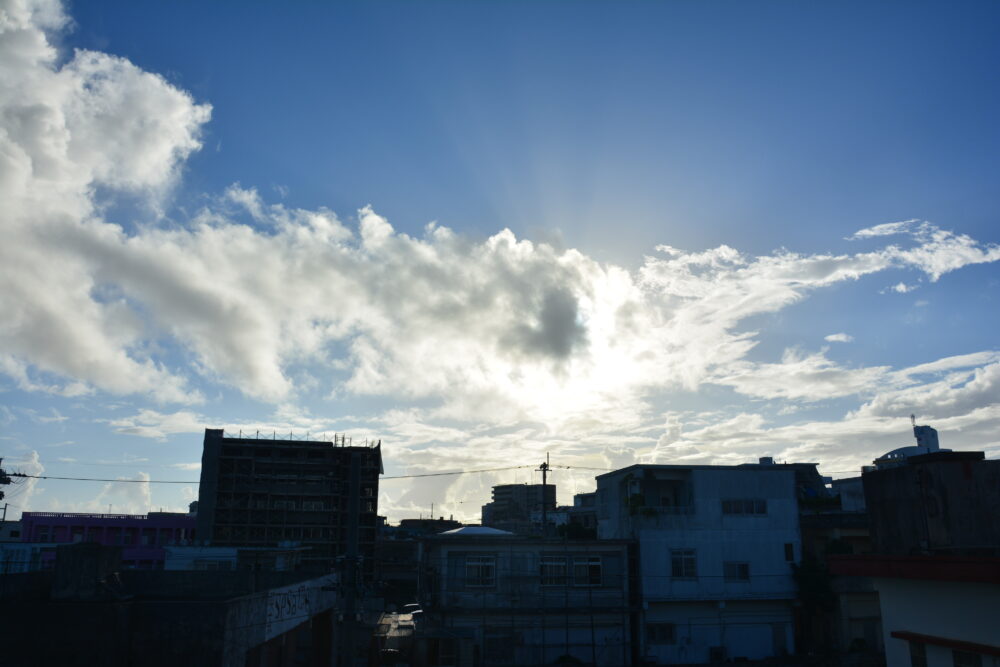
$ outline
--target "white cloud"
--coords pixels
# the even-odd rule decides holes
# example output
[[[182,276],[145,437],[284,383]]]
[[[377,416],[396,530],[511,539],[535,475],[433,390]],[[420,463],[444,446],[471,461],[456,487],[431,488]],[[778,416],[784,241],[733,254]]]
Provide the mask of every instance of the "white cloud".
[[[836,333],[825,336],[824,339],[829,342],[841,342],[846,343],[854,341],[854,337],[846,333]]]
[[[663,245],[636,273],[598,262],[580,252],[519,240],[507,229],[479,242],[433,224],[418,238],[399,233],[370,206],[359,210],[356,232],[327,210],[307,211],[266,202],[256,189],[233,185],[184,226],[127,228],[97,218],[94,186],[145,193],[154,199],[174,181],[184,158],[200,147],[199,133],[210,111],[179,89],[119,58],[82,51],[60,68],[40,29],[28,22],[20,28],[39,45],[34,56],[7,66],[11,80],[22,83],[15,98],[32,110],[4,112],[8,149],[21,160],[2,186],[12,195],[1,227],[10,261],[0,262],[7,326],[0,330],[3,370],[25,389],[66,393],[94,388],[115,393],[148,393],[163,401],[186,403],[204,400],[187,386],[194,368],[205,380],[231,385],[254,397],[284,405],[333,375],[348,393],[437,401],[436,416],[496,423],[532,419],[573,429],[587,423],[633,424],[645,414],[647,393],[689,387],[716,377],[750,395],[804,397],[832,387],[839,394],[856,391],[881,371],[839,369],[815,355],[783,361],[803,387],[754,389],[739,379],[751,371],[742,358],[756,343],[756,333],[738,330],[747,317],[781,310],[819,288],[892,268],[916,266],[935,277],[964,263],[992,260],[995,249],[924,223],[895,223],[857,232],[856,239],[905,232],[917,244],[846,255],[778,253],[751,258],[726,245],[693,253]],[[149,437],[194,430],[194,414],[178,412],[168,424],[159,413],[115,421],[119,431]],[[154,352],[166,342],[182,348],[195,358],[194,367],[170,367]],[[777,365],[755,371],[778,378]],[[236,221],[249,214],[253,227]],[[308,376],[291,370],[306,365]]]
[[[182,433],[197,433],[205,431],[207,421],[205,417],[188,411],[181,411],[166,414],[150,409],[144,409],[135,415],[112,420],[99,420],[105,421],[118,433],[148,438],[165,439],[167,435]]]
[[[915,284],[909,285],[903,282],[900,282],[882,291],[891,291],[896,293],[903,294],[914,291],[919,286]]]
[[[83,511],[100,512],[107,512],[109,507],[112,513],[145,514],[153,509],[152,492],[149,473],[139,472],[135,478],[119,477],[119,481],[106,483],[96,497],[84,506]]]
[[[909,233],[919,225],[920,221],[916,219],[896,222],[884,223],[860,230],[847,239],[851,240],[864,239]]]
[[[820,400],[845,396],[872,391],[880,384],[889,372],[889,367],[883,366],[851,369],[842,367],[826,358],[824,352],[804,354],[795,349],[787,349],[779,363],[736,362],[725,368],[725,374],[711,379],[715,383],[730,386],[742,394],[753,397],[771,399],[780,398],[796,400]]]
[[[0,30],[0,202],[0,307],[5,323],[0,329],[0,370],[16,379],[22,388],[74,395],[86,391],[89,384],[116,393],[148,392],[167,400],[186,400],[181,380],[142,354],[142,329],[134,312],[114,292],[104,295],[98,275],[100,259],[88,250],[97,239],[121,238],[121,229],[95,221],[97,188],[139,193],[151,204],[172,184],[184,159],[199,146],[198,133],[209,116],[209,106],[194,104],[190,96],[156,75],[141,71],[127,61],[91,51],[78,51],[62,66],[45,33],[67,24],[57,3],[11,0],[5,4]],[[31,377],[40,371],[71,379],[61,386]]]

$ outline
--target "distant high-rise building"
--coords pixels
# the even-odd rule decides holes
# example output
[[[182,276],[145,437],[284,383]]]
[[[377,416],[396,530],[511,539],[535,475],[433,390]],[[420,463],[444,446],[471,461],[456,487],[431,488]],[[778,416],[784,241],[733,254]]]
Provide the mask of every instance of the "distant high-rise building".
[[[287,546],[293,542],[310,549],[303,554],[302,568],[321,571],[332,571],[340,558],[359,558],[366,578],[373,575],[379,474],[383,472],[380,444],[356,446],[342,436],[330,441],[229,437],[220,429],[205,429],[197,520],[199,540],[218,546]]]
[[[518,533],[534,532],[531,513],[541,511],[544,506],[547,511],[556,509],[556,486],[551,484],[508,484],[494,486],[492,492],[492,502],[482,506],[482,525]]]

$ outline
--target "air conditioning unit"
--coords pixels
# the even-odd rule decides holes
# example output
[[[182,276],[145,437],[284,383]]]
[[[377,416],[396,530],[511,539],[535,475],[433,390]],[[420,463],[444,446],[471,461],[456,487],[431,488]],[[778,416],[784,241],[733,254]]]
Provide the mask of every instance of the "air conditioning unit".
[[[715,646],[709,648],[709,662],[713,664],[726,662],[726,648],[723,646]]]

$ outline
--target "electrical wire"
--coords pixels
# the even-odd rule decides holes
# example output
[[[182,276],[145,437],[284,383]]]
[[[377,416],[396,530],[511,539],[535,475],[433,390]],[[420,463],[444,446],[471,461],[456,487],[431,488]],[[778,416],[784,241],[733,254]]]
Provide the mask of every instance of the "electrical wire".
[[[50,480],[75,481],[112,482],[137,483],[182,484],[199,484],[200,480],[162,480],[95,478],[87,478],[44,475],[33,475],[11,472],[9,476],[20,478]],[[421,478],[441,476],[495,472],[527,468],[532,468],[532,465],[522,465],[496,468],[454,471],[392,476],[379,476],[380,481],[387,480]],[[559,466],[568,468],[568,466]]]
[[[83,478],[71,477],[49,476],[43,475],[39,476],[13,472],[8,474],[12,477],[49,480],[80,481],[113,482],[136,483],[151,483],[174,484],[198,484],[198,481],[166,480],[125,479],[95,478]]]

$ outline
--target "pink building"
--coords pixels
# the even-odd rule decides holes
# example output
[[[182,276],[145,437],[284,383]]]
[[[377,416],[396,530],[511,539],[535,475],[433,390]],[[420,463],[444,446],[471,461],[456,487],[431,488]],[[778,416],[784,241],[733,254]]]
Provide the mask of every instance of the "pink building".
[[[181,513],[151,512],[146,515],[24,512],[21,518],[21,542],[37,544],[38,569],[50,569],[54,562],[56,545],[77,542],[92,542],[122,548],[121,563],[123,567],[134,569],[163,569],[165,554],[164,546],[192,540],[195,536],[196,516]],[[41,545],[52,545],[48,549]]]

